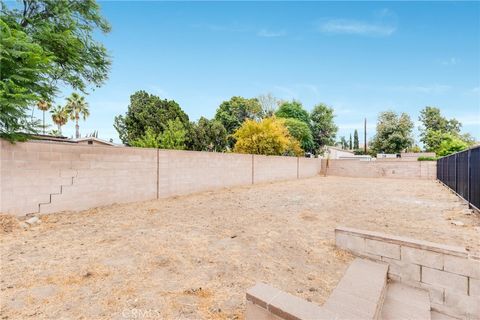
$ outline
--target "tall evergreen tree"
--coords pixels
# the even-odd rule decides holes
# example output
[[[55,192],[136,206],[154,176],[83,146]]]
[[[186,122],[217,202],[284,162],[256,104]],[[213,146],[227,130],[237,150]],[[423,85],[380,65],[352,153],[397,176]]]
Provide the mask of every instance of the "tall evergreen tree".
[[[352,136],[350,132],[349,141],[349,150],[352,150],[353,145],[352,142]]]
[[[358,133],[357,129],[354,130],[354,134],[353,149],[357,150],[358,148],[359,150],[359,140]]]

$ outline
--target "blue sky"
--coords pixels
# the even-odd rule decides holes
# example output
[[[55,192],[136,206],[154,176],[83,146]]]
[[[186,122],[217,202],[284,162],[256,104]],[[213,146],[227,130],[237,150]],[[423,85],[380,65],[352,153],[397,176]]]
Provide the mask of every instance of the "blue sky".
[[[126,112],[130,95],[141,89],[165,98],[176,100],[193,121],[201,116],[212,117],[220,103],[235,95],[250,97],[270,93],[281,99],[298,99],[309,111],[316,103],[325,102],[335,109],[339,135],[348,136],[356,127],[361,134],[364,116],[369,120],[369,138],[373,135],[377,116],[380,111],[391,110],[409,113],[416,122],[420,109],[427,105],[439,106],[446,116],[456,118],[463,123],[465,131],[480,139],[480,2],[258,2],[101,2],[102,12],[112,25],[112,33],[98,36],[112,54],[113,62],[110,78],[104,86],[88,95],[92,115],[80,127],[82,134],[98,130],[100,138],[119,140],[112,124],[114,116]],[[74,123],[69,123],[63,131],[69,136],[74,132]],[[71,91],[66,89],[57,101],[62,102]]]

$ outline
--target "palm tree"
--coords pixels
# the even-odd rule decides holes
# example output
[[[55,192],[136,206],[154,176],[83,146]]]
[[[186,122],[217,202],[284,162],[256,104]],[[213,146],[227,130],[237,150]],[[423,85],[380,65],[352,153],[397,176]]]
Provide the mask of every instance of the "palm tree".
[[[46,130],[45,121],[45,111],[46,111],[51,107],[51,103],[47,101],[43,100],[42,100],[37,103],[37,105],[38,109],[42,111],[43,111],[43,134],[45,134],[45,128]]]
[[[69,114],[67,108],[66,108],[59,105],[58,106],[54,108],[51,110],[52,116],[52,120],[58,127],[58,132],[61,137],[62,133],[61,127],[67,123],[69,119]]]
[[[72,93],[72,94],[67,100],[66,108],[71,120],[75,120],[76,124],[75,126],[76,132],[76,139],[80,138],[80,135],[78,122],[81,115],[84,121],[89,115],[89,107],[87,102],[86,102],[84,97],[76,93]]]

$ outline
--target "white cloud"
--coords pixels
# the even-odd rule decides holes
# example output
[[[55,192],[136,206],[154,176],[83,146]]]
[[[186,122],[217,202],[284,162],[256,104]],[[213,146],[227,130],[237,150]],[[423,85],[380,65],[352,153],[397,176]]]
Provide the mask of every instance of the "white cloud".
[[[387,8],[383,8],[383,9],[376,11],[375,11],[374,15],[377,17],[381,18],[390,17],[395,17],[395,16],[394,12]]]
[[[461,61],[454,57],[452,57],[448,59],[439,60],[439,63],[446,66],[451,65],[455,65]]]
[[[474,87],[472,90],[471,89],[472,93],[478,93],[476,94],[480,93],[480,86],[476,86],[478,87]]]
[[[284,30],[278,31],[272,31],[265,29],[260,29],[262,30],[258,31],[257,36],[262,37],[282,37],[286,35],[286,33]]]
[[[341,19],[331,19],[324,22],[319,25],[319,31],[323,33],[336,34],[351,34],[355,35],[376,36],[389,36],[396,31],[396,27],[389,25],[381,23],[371,23],[362,21]]]

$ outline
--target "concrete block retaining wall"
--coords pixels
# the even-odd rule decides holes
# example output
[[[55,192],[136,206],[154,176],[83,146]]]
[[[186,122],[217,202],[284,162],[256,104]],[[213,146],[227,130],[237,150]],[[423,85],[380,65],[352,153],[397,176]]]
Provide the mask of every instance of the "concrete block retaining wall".
[[[471,319],[480,319],[480,262],[479,257],[474,256],[463,248],[438,244],[401,237],[392,236],[376,232],[372,232],[341,227],[335,230],[335,240],[337,246],[347,250],[358,256],[384,262],[389,264],[388,278],[403,282],[407,284],[427,290],[430,296],[431,308],[435,311],[455,317]]]
[[[357,160],[342,160],[322,159],[322,174],[337,176],[373,178],[405,178],[410,179],[414,178],[419,179],[436,179],[436,161],[405,161],[392,159],[390,160],[363,161]]]
[[[120,148],[67,144],[30,142],[13,144],[0,139],[1,154],[0,183],[0,212],[18,215],[39,212],[45,213],[66,210],[80,210],[111,203],[137,201],[151,199],[156,197],[156,175],[151,173],[156,172],[157,163],[156,150],[137,148]]]
[[[252,155],[244,154],[233,154],[189,151],[173,151],[159,150],[159,198],[177,195],[182,195],[196,192],[212,190],[220,188],[252,184]]]
[[[144,148],[97,146],[61,143],[52,143],[36,141],[12,144],[8,141],[0,140],[0,212],[18,215],[24,215],[30,213],[48,213],[69,210],[81,210],[116,203],[134,202],[242,185],[308,177],[318,175],[322,160],[290,157],[256,156],[251,155],[186,151],[161,150]]]

